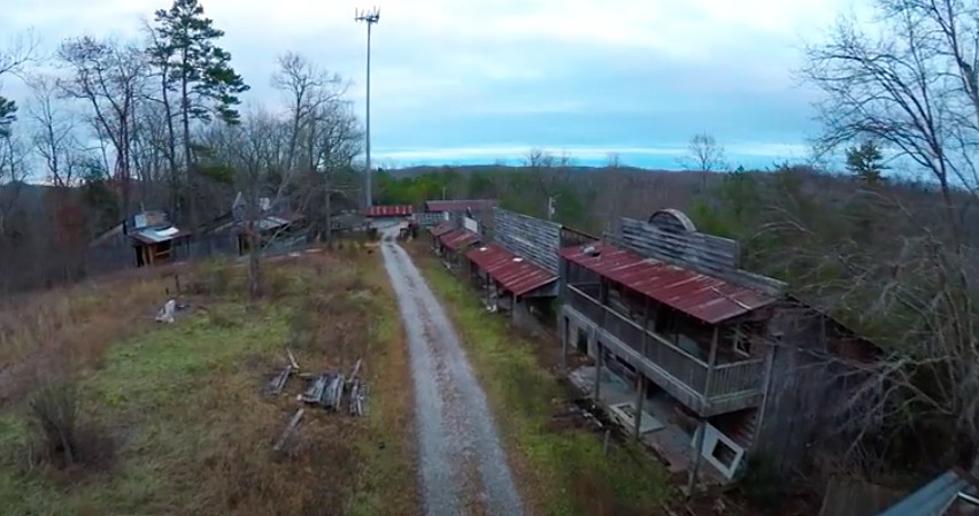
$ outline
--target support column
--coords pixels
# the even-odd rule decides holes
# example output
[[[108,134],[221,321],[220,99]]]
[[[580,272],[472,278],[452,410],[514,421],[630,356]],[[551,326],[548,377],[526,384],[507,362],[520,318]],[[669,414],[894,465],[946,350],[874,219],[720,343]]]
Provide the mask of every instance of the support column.
[[[640,430],[645,393],[646,383],[646,378],[637,370],[637,379],[638,383],[637,388],[637,396],[635,406],[635,416],[634,439],[638,441],[640,436]]]
[[[566,375],[568,371],[568,363],[567,359],[568,353],[569,341],[571,338],[570,332],[571,332],[569,317],[563,314],[561,321],[563,325],[562,332],[562,370]]]
[[[596,356],[595,365],[596,373],[595,371],[594,399],[596,404],[600,403],[600,387],[601,371],[603,364],[603,348],[600,342],[596,340]]]
[[[719,336],[719,327],[715,326],[714,328],[709,355],[707,372],[704,386],[703,399],[705,408],[708,404],[713,381],[713,376],[715,368],[718,342]]]
[[[703,457],[703,447],[706,430],[706,419],[700,419],[696,443],[694,447],[695,453],[694,461],[690,473],[688,480],[686,497],[689,498],[693,495],[698,482],[697,478]]]

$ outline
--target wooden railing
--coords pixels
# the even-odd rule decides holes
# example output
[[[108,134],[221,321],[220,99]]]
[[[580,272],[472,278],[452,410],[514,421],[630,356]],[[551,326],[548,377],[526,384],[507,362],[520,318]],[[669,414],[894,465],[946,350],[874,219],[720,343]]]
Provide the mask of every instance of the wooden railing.
[[[760,389],[763,371],[763,359],[755,359],[714,365],[712,372],[707,363],[673,344],[655,332],[646,330],[646,338],[644,343],[642,326],[599,302],[576,287],[568,285],[568,296],[572,307],[664,371],[688,389],[696,393],[705,401],[709,402],[713,399],[729,397],[740,394],[756,394]],[[707,393],[707,379],[710,375],[710,387]]]

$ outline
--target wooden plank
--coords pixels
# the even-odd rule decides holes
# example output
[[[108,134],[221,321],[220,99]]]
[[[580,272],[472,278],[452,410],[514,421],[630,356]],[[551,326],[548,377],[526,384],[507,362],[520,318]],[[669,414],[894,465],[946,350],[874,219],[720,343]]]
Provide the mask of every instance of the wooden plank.
[[[299,408],[294,415],[276,443],[273,448],[276,451],[281,451],[288,439],[295,430],[303,416],[304,412],[304,408]]]
[[[498,208],[494,208],[495,240],[511,252],[530,261],[556,275],[559,267],[558,252],[561,240],[561,228],[559,224]]]

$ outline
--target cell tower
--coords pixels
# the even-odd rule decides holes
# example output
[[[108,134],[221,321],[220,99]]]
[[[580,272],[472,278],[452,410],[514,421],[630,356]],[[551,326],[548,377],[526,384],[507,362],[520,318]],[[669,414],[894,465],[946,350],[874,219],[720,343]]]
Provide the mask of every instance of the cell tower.
[[[366,157],[365,184],[366,206],[370,207],[372,203],[371,176],[371,144],[370,121],[370,72],[371,50],[371,41],[372,25],[378,23],[380,14],[378,7],[373,8],[365,11],[355,10],[355,21],[360,22],[366,22],[367,26],[367,55],[366,78]]]

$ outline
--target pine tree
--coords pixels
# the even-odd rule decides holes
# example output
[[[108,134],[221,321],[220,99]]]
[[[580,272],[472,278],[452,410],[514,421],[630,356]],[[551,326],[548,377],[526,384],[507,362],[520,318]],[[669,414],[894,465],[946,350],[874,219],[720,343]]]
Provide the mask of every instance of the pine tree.
[[[10,134],[10,126],[16,119],[16,115],[17,107],[14,101],[8,100],[0,95],[0,138],[7,138]]]
[[[195,121],[210,122],[215,115],[221,120],[229,124],[237,124],[241,118],[235,106],[240,103],[238,95],[250,89],[230,65],[231,55],[214,43],[223,36],[224,32],[214,27],[212,20],[204,16],[204,9],[197,0],[175,0],[170,10],[159,10],[155,13],[154,42],[148,50],[152,64],[161,77],[165,99],[171,93],[177,97],[177,111],[182,127],[184,160],[193,207],[194,177],[193,143],[191,137],[191,124]],[[196,216],[191,206],[191,218]]]
[[[883,173],[888,167],[883,164],[883,156],[878,146],[875,142],[868,140],[863,143],[859,146],[850,148],[846,152],[846,165],[848,170],[856,175],[869,184],[877,184],[883,181]]]

